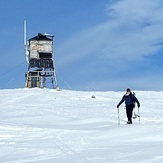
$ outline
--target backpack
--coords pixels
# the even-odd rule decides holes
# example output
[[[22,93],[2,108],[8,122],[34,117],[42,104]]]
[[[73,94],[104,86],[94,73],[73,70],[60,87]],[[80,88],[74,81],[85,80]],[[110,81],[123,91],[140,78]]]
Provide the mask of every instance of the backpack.
[[[131,97],[133,101],[133,108],[135,108],[135,103],[136,103],[135,99],[134,99]],[[135,97],[136,97],[135,93],[133,91],[132,95]]]

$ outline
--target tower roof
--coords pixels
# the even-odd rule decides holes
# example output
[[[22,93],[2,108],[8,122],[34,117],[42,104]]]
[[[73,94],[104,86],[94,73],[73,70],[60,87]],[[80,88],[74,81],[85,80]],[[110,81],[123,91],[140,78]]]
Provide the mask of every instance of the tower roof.
[[[49,34],[44,33],[46,34],[44,34],[38,33],[38,35],[30,39],[29,40],[29,41],[34,40],[46,40],[49,41],[47,40],[52,41],[54,36]]]

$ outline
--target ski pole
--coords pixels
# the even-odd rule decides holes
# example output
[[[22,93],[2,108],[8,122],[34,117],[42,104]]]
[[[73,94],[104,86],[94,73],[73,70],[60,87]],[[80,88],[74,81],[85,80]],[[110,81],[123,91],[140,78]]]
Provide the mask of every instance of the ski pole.
[[[118,116],[118,125],[120,125],[120,121],[119,114],[119,107],[117,108]]]
[[[140,123],[140,115],[139,106],[138,108],[138,112],[139,120],[139,125]]]

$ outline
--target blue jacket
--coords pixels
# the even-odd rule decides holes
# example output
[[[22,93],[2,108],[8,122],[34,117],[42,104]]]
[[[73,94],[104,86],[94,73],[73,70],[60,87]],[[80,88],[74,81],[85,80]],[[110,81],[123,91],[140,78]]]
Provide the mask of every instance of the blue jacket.
[[[125,104],[128,105],[133,105],[134,102],[136,102],[139,108],[140,106],[140,104],[137,98],[131,93],[130,94],[130,95],[125,94],[122,98],[118,105],[119,107],[125,100]]]

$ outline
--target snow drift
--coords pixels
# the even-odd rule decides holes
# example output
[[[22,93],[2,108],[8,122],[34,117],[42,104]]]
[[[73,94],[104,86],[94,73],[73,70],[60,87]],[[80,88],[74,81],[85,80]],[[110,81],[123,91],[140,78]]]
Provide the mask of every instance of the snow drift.
[[[133,120],[133,125],[126,125],[126,117],[124,108],[124,104],[120,106],[120,125],[118,125],[117,112],[116,105],[120,100],[124,93],[125,92],[93,92],[71,91],[67,90],[57,91],[49,89],[12,89],[10,90],[0,90],[0,163],[22,163],[26,162],[49,163],[120,163],[124,162],[145,163],[159,163],[163,162],[163,154],[162,150],[163,144],[163,92],[145,91],[135,91],[136,95],[140,102],[141,105],[140,109],[141,121],[140,125],[138,119]],[[136,107],[134,111],[138,111]],[[95,96],[95,98],[90,97]]]

